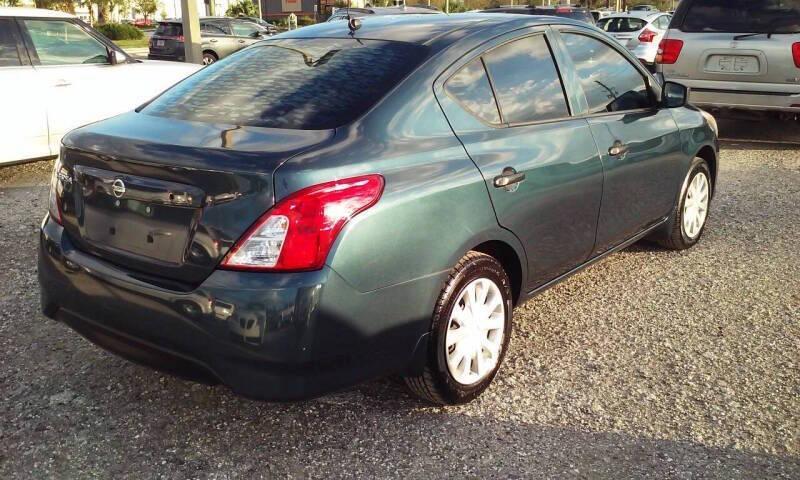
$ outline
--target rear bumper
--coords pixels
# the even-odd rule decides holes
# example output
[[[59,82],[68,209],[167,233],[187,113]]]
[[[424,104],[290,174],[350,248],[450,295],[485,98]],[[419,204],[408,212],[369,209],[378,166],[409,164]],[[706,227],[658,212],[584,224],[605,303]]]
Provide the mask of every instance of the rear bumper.
[[[687,80],[667,77],[667,79],[686,85],[689,89],[689,103],[705,108],[734,109],[789,112],[800,113],[800,85],[769,85],[740,82],[724,82],[693,80]]]
[[[422,355],[433,306],[416,306],[412,298],[418,290],[439,283],[440,279],[425,279],[366,293],[357,292],[334,271],[327,267],[319,271],[287,274],[217,271],[191,292],[171,291],[137,280],[119,268],[75,249],[61,226],[47,219],[41,229],[38,269],[43,313],[64,323],[98,345],[131,360],[177,375],[209,383],[223,383],[244,396],[268,400],[295,400],[313,397],[383,375],[407,370],[418,363]],[[391,308],[400,305],[413,305],[407,309]]]

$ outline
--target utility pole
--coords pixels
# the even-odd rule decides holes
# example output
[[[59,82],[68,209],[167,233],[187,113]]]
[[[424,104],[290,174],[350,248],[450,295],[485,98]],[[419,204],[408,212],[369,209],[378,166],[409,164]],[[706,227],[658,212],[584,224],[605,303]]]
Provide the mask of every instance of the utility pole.
[[[196,0],[181,0],[182,16],[185,56],[185,63],[202,63],[201,39],[199,19]]]

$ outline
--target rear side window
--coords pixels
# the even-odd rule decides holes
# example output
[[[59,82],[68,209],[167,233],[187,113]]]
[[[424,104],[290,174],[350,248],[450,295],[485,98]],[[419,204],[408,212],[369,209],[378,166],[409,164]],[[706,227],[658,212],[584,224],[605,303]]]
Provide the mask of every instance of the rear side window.
[[[685,11],[680,29],[687,32],[773,33],[795,33],[800,32],[800,1],[796,0],[693,0]]]
[[[141,111],[146,114],[193,121],[286,129],[329,129],[339,127],[357,118],[378,101],[426,58],[428,50],[425,46],[399,42],[353,39],[286,39],[270,41],[242,51],[203,69],[164,93]]]
[[[20,66],[21,64],[18,48],[16,29],[12,19],[0,19],[0,67]]]
[[[544,36],[538,35],[523,38],[504,45],[488,52],[484,57],[493,84],[504,121],[512,124],[546,120],[567,117],[569,113],[561,82],[550,51]]]
[[[643,76],[629,61],[618,52],[604,43],[586,35],[567,33],[563,33],[562,37],[579,76],[589,107],[590,113],[614,112],[648,108],[653,105]]]
[[[174,24],[160,23],[155,31],[155,35],[161,36],[172,37],[177,37],[182,35],[182,24]]]
[[[449,95],[456,99],[466,110],[489,124],[501,124],[498,108],[482,61],[479,57],[461,69],[446,82],[445,89]]]
[[[259,27],[251,22],[247,22],[241,21],[239,22],[235,21],[231,23],[233,35],[238,36],[244,36],[249,37],[258,32],[264,31]]]
[[[607,32],[616,33],[626,33],[635,32],[645,27],[646,23],[644,20],[638,18],[620,17],[614,17],[616,18],[611,18],[600,20],[597,25],[598,27]]]
[[[226,35],[226,32],[219,26],[215,24],[209,23],[201,23],[201,32],[214,35]]]

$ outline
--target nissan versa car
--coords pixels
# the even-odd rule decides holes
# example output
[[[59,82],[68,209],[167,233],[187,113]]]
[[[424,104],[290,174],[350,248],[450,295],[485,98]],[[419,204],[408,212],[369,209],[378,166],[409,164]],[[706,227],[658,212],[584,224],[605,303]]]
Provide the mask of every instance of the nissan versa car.
[[[413,392],[432,402],[451,404],[472,400],[491,384],[509,347],[513,309],[543,289],[639,239],[650,238],[672,249],[688,249],[701,239],[715,185],[718,150],[714,119],[685,104],[686,89],[676,84],[659,85],[629,51],[594,27],[569,19],[523,15],[461,14],[364,18],[361,22],[330,22],[293,31],[259,43],[198,72],[135,111],[77,129],[67,135],[53,175],[49,211],[42,224],[39,273],[43,311],[98,344],[129,359],[196,379],[224,383],[240,394],[261,399],[286,400],[312,397],[382,375],[401,374]]]

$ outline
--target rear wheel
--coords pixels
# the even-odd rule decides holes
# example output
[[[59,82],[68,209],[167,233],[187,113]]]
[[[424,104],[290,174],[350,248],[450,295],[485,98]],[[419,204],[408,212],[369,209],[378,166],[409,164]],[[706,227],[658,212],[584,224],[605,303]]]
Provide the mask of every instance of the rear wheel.
[[[207,51],[208,52],[203,52],[202,63],[204,65],[209,65],[217,61],[218,59],[217,55],[213,52]]]
[[[710,172],[707,162],[701,158],[695,158],[684,181],[680,197],[670,220],[664,233],[655,239],[662,245],[668,248],[679,250],[690,248],[699,240],[702,234],[707,220],[713,188]]]
[[[405,377],[406,384],[413,393],[425,400],[440,404],[458,404],[468,402],[480,395],[492,382],[504,357],[511,331],[512,297],[509,278],[498,261],[491,256],[477,252],[469,252],[453,269],[441,293],[434,312],[427,362],[422,375]]]

